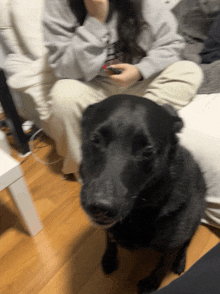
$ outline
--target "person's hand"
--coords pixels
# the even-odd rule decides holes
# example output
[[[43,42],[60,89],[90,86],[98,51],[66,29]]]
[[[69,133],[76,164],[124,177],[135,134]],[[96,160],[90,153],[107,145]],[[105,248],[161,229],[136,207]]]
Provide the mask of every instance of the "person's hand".
[[[106,20],[108,16],[109,10],[109,0],[84,0],[84,4],[88,13],[89,14],[93,17],[100,21],[100,22],[104,23]]]
[[[140,80],[142,76],[140,72],[137,68],[136,66],[130,64],[124,63],[121,64],[111,65],[112,68],[118,69],[122,70],[122,73],[117,75],[118,74],[112,74],[112,72],[108,70],[106,70],[106,72],[111,80],[118,86],[121,87],[128,87],[134,84],[139,80]]]

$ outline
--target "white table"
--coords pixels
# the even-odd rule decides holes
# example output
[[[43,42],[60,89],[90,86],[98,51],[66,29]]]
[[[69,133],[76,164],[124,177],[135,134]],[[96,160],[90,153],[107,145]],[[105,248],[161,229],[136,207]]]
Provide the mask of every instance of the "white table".
[[[25,224],[31,236],[35,236],[38,232],[42,230],[43,227],[39,219],[28,189],[24,180],[22,171],[20,167],[19,162],[14,159],[8,154],[1,149],[0,150],[0,191],[7,188],[15,204],[18,209]]]

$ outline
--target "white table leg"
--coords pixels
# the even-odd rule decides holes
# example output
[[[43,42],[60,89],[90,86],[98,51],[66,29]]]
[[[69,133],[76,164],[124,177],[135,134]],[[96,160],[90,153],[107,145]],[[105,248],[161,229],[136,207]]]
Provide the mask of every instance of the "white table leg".
[[[25,224],[26,225],[31,236],[35,236],[38,232],[42,230],[43,227],[38,217],[37,213],[25,182],[22,176],[16,181],[8,186],[9,191],[15,204],[18,209]]]

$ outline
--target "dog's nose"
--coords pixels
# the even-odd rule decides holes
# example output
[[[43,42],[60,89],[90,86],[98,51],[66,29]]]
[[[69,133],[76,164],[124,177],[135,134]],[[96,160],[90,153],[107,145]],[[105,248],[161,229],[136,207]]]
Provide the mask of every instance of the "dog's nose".
[[[112,205],[112,203],[105,199],[99,199],[101,200],[97,201],[89,206],[89,210],[92,215],[96,218],[109,219],[114,218],[118,213],[118,212]]]

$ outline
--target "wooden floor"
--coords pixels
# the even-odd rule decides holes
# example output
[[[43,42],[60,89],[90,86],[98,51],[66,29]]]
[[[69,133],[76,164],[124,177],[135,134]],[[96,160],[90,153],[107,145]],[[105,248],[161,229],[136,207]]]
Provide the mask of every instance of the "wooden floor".
[[[142,250],[132,253],[125,250],[120,250],[120,268],[110,276],[106,276],[101,272],[100,261],[105,248],[105,237],[102,230],[92,227],[81,207],[79,202],[80,184],[72,179],[63,180],[61,176],[61,162],[53,165],[43,165],[36,161],[31,155],[26,158],[19,158],[17,152],[13,149],[12,155],[21,162],[21,166],[24,173],[24,177],[32,196],[36,208],[44,228],[36,237],[29,237],[19,218],[18,213],[13,205],[7,190],[0,192],[0,214],[1,218],[0,233],[0,294],[117,294],[135,294],[137,290],[136,285],[139,279],[144,278],[154,267],[158,259],[158,254],[146,250]],[[187,269],[191,267],[196,261],[219,242],[220,231],[212,231],[204,226],[200,226],[187,252]],[[35,139],[34,148],[37,156],[44,161],[51,162],[57,159],[53,142],[45,137]],[[160,286],[164,286],[178,276],[169,273]]]

